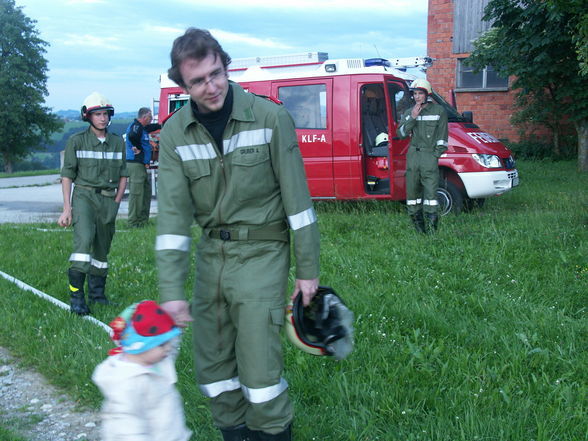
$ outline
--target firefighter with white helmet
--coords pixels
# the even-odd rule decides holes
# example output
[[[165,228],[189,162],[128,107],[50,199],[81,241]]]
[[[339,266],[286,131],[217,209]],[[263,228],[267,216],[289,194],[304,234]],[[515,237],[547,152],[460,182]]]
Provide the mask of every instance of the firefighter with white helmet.
[[[105,291],[108,268],[107,257],[115,230],[115,222],[121,200],[123,196],[128,176],[125,159],[125,147],[122,138],[106,131],[115,112],[110,100],[95,91],[85,99],[81,108],[81,117],[91,125],[87,129],[73,135],[68,140],[64,154],[64,163],[61,173],[64,204],[63,211],[58,220],[58,224],[63,227],[74,225],[74,247],[69,259],[71,263],[68,273],[71,311],[79,316],[91,313],[85,299],[84,288],[86,275],[88,279],[88,298],[90,303],[109,304]],[[72,183],[75,184],[72,195]]]
[[[433,102],[430,97],[432,90],[431,84],[426,79],[416,79],[411,86],[415,102],[414,106],[405,112],[397,129],[397,136],[404,138],[411,136],[411,141],[407,156],[406,181],[406,198],[408,212],[418,232],[434,232],[438,225],[438,209],[437,192],[439,181],[438,158],[447,150],[448,134],[447,114],[442,106]],[[425,226],[425,216],[427,220],[427,226]]]

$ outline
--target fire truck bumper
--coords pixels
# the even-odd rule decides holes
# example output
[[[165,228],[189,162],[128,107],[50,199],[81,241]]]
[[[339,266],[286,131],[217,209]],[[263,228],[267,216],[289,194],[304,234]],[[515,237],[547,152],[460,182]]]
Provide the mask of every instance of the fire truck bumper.
[[[486,198],[492,196],[499,195],[509,191],[513,188],[519,185],[519,180],[518,171],[516,170],[461,173],[458,174],[463,183],[469,198]]]

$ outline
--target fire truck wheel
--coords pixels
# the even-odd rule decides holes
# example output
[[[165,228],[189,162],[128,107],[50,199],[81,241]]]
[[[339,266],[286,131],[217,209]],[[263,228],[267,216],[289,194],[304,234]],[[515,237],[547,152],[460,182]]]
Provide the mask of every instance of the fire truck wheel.
[[[452,182],[446,179],[446,180],[441,181],[437,192],[437,198],[439,202],[439,212],[442,217],[450,213],[457,214],[462,212],[464,205],[464,194],[458,186]]]

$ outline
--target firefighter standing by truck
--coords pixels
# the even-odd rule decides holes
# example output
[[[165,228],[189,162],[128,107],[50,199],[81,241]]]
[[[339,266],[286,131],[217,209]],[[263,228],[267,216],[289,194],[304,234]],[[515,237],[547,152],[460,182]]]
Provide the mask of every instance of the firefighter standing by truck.
[[[128,223],[130,228],[147,226],[149,218],[151,199],[151,182],[149,178],[148,170],[152,154],[152,148],[146,126],[152,122],[152,113],[149,108],[143,107],[139,109],[137,117],[127,128],[125,141],[127,166],[129,173],[129,198]]]
[[[411,86],[414,95],[415,105],[404,113],[400,124],[397,130],[397,136],[404,138],[411,136],[410,146],[407,155],[406,180],[406,201],[408,212],[418,232],[424,233],[428,231],[432,233],[437,230],[439,205],[437,198],[437,192],[439,181],[438,159],[447,150],[448,140],[448,122],[446,112],[439,104],[433,103],[429,96],[432,92],[432,88],[429,82],[423,79],[416,79]]]
[[[89,314],[90,310],[85,300],[84,287],[86,275],[88,279],[88,299],[90,303],[109,304],[105,291],[108,268],[107,257],[115,230],[115,222],[121,200],[123,196],[128,176],[125,160],[125,147],[121,137],[107,132],[107,128],[114,113],[114,108],[107,98],[96,92],[85,98],[81,111],[82,119],[90,124],[89,128],[70,137],[65,148],[64,163],[61,173],[64,204],[63,211],[58,220],[58,224],[63,227],[74,225],[74,249],[69,258],[71,265],[68,271],[71,312],[81,315]],[[72,182],[75,184],[72,195]]]
[[[193,333],[197,380],[203,394],[209,398],[213,418],[225,441],[254,440],[291,440],[292,407],[287,394],[287,383],[282,377],[283,364],[280,330],[284,323],[285,299],[290,261],[290,228],[293,232],[296,261],[295,292],[302,292],[306,305],[318,289],[319,262],[319,236],[316,216],[310,198],[293,122],[286,109],[267,99],[247,93],[238,85],[229,81],[227,71],[230,58],[208,31],[191,28],[173,43],[169,75],[192,99],[165,123],[161,133],[159,159],[158,212],[156,250],[162,306],[181,326],[192,320],[184,290],[190,260],[191,226],[194,220],[203,228],[197,250],[195,284],[191,308],[195,328]]]

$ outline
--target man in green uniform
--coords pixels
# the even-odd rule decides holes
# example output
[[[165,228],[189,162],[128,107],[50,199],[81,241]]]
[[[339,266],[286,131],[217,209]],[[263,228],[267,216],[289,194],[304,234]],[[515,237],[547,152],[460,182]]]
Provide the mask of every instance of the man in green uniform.
[[[319,235],[316,216],[310,198],[293,122],[285,108],[269,100],[244,91],[240,86],[228,80],[229,57],[208,31],[191,28],[173,43],[169,76],[190,95],[190,102],[167,121],[161,132],[159,160],[158,211],[156,250],[162,306],[182,326],[191,319],[184,291],[190,260],[191,226],[194,219],[203,230],[197,248],[197,265],[191,311],[195,325],[193,334],[197,380],[203,394],[209,398],[213,418],[225,441],[256,440],[291,440],[292,407],[287,394],[287,381],[282,377],[283,361],[280,334],[285,314],[285,298],[290,262],[290,229],[293,235],[296,266],[295,293],[301,292],[306,305],[317,292],[319,271]]]
[[[416,79],[411,86],[414,92],[415,105],[404,113],[400,124],[397,130],[397,136],[404,138],[411,136],[411,141],[407,156],[406,181],[406,201],[409,214],[418,232],[424,233],[428,230],[433,233],[438,227],[438,209],[437,190],[439,181],[438,158],[447,150],[448,136],[448,128],[447,115],[444,109],[429,98],[432,91],[430,83],[423,79]],[[423,216],[423,210],[429,227],[425,227],[425,220]]]
[[[82,119],[90,124],[89,128],[70,137],[65,149],[63,170],[61,171],[64,206],[63,211],[58,220],[58,224],[63,227],[74,225],[74,250],[70,257],[71,266],[68,270],[71,312],[81,315],[89,314],[90,310],[85,300],[84,287],[85,279],[88,274],[88,298],[90,302],[108,304],[105,289],[108,268],[107,257],[115,230],[115,221],[127,180],[127,174],[124,151],[125,147],[122,138],[107,132],[107,128],[114,113],[114,109],[108,99],[98,93],[94,92],[86,98],[81,109]],[[72,195],[72,182],[75,184]]]
[[[142,227],[148,224],[151,200],[151,182],[149,178],[148,170],[152,154],[152,150],[146,126],[152,121],[152,113],[149,108],[143,107],[139,109],[137,118],[127,127],[125,140],[127,168],[129,173],[128,223],[130,227]]]

